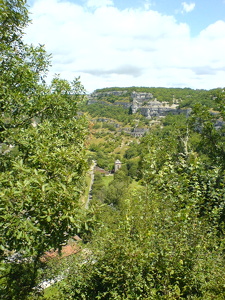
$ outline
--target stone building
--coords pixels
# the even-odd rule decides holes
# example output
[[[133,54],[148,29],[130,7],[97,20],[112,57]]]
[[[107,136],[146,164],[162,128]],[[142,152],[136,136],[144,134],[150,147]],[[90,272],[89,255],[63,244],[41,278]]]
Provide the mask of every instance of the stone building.
[[[114,172],[116,172],[120,169],[122,165],[121,161],[117,159],[115,162],[114,167]]]

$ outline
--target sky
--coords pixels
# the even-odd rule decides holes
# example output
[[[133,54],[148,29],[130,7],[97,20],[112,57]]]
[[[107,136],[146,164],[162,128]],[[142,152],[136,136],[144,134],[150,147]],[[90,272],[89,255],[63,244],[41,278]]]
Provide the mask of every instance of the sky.
[[[157,87],[189,87],[195,89],[210,89],[220,87],[225,87],[225,0],[110,0],[28,0],[32,22],[26,30],[25,42],[36,45],[44,44],[47,52],[52,54],[52,65],[48,77],[49,83],[55,74],[60,74],[62,78],[72,81],[76,77],[80,77],[81,82],[89,94],[96,89],[108,87],[125,87],[134,86]]]

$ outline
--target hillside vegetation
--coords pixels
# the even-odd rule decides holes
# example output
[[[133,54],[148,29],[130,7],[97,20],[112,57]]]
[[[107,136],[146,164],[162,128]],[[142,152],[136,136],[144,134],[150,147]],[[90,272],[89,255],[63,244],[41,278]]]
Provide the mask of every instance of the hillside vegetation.
[[[225,222],[225,95],[223,89],[205,90],[135,87],[101,89],[86,97],[79,79],[69,82],[56,76],[49,86],[44,81],[50,62],[44,48],[25,45],[22,38],[25,26],[29,23],[26,1],[18,0],[0,2],[0,45],[2,50],[0,60],[0,197],[0,298],[4,300],[33,300],[37,299],[60,300],[76,299],[81,300],[173,300],[177,299],[198,300],[223,300],[225,293]]]
[[[73,266],[65,280],[57,285],[61,299],[64,299],[130,299],[223,299],[225,291],[224,286],[224,219],[225,215],[224,182],[225,155],[224,140],[224,96],[221,92],[214,100],[214,106],[217,113],[212,113],[210,109],[196,102],[189,116],[179,115],[180,116],[169,115],[161,120],[160,126],[151,127],[148,133],[141,138],[135,138],[122,132],[106,130],[99,127],[92,132],[95,137],[95,147],[90,143],[90,150],[98,162],[102,163],[98,156],[100,151],[113,163],[114,159],[119,157],[123,166],[108,180],[107,175],[96,173],[92,193],[91,206],[95,220],[90,230],[90,234],[85,240],[85,246],[90,252],[85,259],[82,253],[74,257]],[[112,148],[116,149],[119,143],[122,151],[115,156]],[[96,136],[101,136],[101,143],[97,143]],[[114,142],[110,145],[110,141],[114,137]]]
[[[169,102],[171,104],[175,101],[177,101],[181,107],[191,107],[197,102],[205,105],[209,107],[214,107],[214,96],[220,89],[205,90],[201,89],[196,89],[196,90],[189,88],[175,88],[153,87],[127,87],[123,88],[114,87],[108,88],[98,89],[93,93],[99,95],[98,99],[104,101],[113,103],[122,100],[131,102],[132,100],[131,96],[132,92],[143,93],[152,93],[154,98],[155,98],[159,101]],[[118,92],[122,92],[122,95],[106,94],[114,91]]]

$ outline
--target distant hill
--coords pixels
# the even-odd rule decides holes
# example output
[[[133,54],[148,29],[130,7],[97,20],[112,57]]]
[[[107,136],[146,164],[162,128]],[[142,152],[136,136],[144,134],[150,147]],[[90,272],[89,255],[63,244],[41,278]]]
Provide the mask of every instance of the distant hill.
[[[175,102],[180,104],[181,106],[190,107],[197,102],[201,102],[201,103],[211,107],[213,104],[213,98],[216,93],[222,89],[218,89],[206,90],[202,89],[180,88],[175,88],[153,87],[126,87],[122,88],[116,87],[111,88],[96,89],[90,96],[98,97],[104,100],[109,99],[106,101],[112,101],[110,102],[117,101],[123,99],[126,101],[133,101],[131,96],[133,92],[140,93],[149,93],[153,95],[153,98],[157,99],[160,102],[169,102],[171,105]]]
[[[211,108],[215,107],[214,100],[218,89],[208,90],[195,90],[188,88],[162,88],[132,87],[120,88],[116,87],[114,88],[108,88],[98,89],[88,96],[87,105],[100,104],[104,106],[120,106],[128,110],[131,114],[139,113],[143,116],[149,119],[163,117],[169,114],[179,114],[183,113],[187,114],[192,107],[197,103],[201,103]]]

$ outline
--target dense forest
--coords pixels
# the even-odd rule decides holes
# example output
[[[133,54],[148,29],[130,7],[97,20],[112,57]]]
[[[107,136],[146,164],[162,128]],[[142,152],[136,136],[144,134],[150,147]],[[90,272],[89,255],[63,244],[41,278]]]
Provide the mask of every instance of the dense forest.
[[[29,16],[25,0],[2,0],[0,4],[0,45],[1,49],[0,64],[0,193],[0,299],[8,300],[59,299],[107,299],[124,300],[133,299],[164,300],[186,299],[223,300],[225,293],[225,237],[225,97],[223,89],[205,90],[147,87],[106,88],[94,91],[101,96],[91,105],[78,78],[70,82],[56,76],[48,86],[45,81],[51,59],[42,46],[35,47],[23,43],[24,28],[29,22]],[[190,108],[189,113],[169,114],[159,118],[146,118],[138,111],[134,114],[129,107],[113,104],[120,102],[131,102],[131,92],[150,93],[161,102],[173,103],[175,98],[180,108]],[[119,162],[119,167],[115,168],[115,162]],[[113,91],[124,92],[117,95]],[[67,254],[64,249],[71,249]]]

